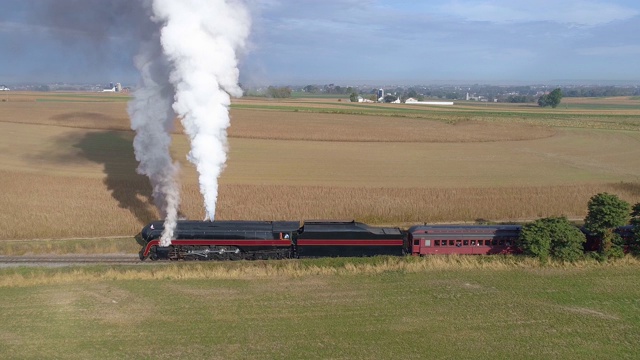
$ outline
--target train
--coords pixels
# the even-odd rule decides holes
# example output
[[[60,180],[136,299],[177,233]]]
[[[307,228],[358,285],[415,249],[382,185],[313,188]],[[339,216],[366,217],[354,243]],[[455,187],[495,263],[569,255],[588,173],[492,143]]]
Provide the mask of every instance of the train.
[[[419,256],[443,254],[516,254],[521,252],[517,246],[521,225],[415,225],[406,230],[395,227],[377,227],[354,221],[191,221],[178,221],[170,247],[161,247],[160,238],[165,225],[159,220],[146,225],[135,238],[141,246],[139,254],[140,260],[246,260],[329,257],[358,257],[384,255],[400,256],[409,255]]]

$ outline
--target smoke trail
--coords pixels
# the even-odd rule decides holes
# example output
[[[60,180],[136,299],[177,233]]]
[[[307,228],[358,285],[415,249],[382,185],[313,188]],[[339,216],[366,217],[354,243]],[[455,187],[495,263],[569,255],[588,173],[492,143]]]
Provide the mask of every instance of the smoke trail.
[[[240,2],[227,0],[154,0],[144,4],[152,10],[152,20],[158,24],[158,33],[143,44],[135,62],[141,73],[141,85],[129,107],[132,127],[136,132],[134,143],[136,157],[140,163],[137,171],[149,177],[152,185],[154,202],[165,219],[164,228],[160,246],[170,245],[177,222],[180,201],[179,186],[177,182],[178,164],[172,162],[170,155],[171,132],[175,115],[179,115],[186,132],[191,140],[191,149],[188,158],[198,169],[200,189],[203,195],[207,219],[214,220],[218,189],[218,179],[226,161],[230,98],[229,94],[240,97],[243,93],[238,84],[237,51],[242,50],[249,34],[250,20],[247,10]]]
[[[198,168],[200,189],[204,199],[206,218],[214,220],[218,190],[218,178],[224,167],[227,156],[227,129],[229,125],[230,94],[234,96],[242,96],[242,91],[238,84],[239,69],[236,53],[244,49],[250,28],[250,20],[249,13],[241,2],[230,0],[154,0],[153,5],[154,20],[162,22],[161,41],[164,53],[171,63],[171,73],[169,79],[175,89],[175,101],[172,107],[180,117],[185,130],[191,141],[191,150],[187,158]]]
[[[172,107],[174,91],[168,80],[169,76],[169,64],[163,56],[158,35],[150,40],[143,43],[139,54],[134,61],[141,74],[141,83],[128,107],[131,120],[131,128],[137,132],[133,144],[136,158],[139,162],[137,172],[149,177],[153,190],[152,194],[154,202],[161,214],[165,219],[164,229],[161,239],[161,246],[166,246],[170,244],[177,221],[178,211],[180,200],[179,186],[176,180],[179,168],[177,163],[173,163],[170,155],[171,133],[175,116]]]
[[[197,167],[207,218],[214,220],[218,190],[218,179],[226,161],[230,96],[241,96],[242,92],[238,85],[239,75],[237,53],[244,50],[250,27],[249,11],[240,0],[23,0],[35,24],[44,27],[66,44],[77,44],[82,47],[88,43],[99,49],[115,39],[119,44],[141,43],[139,52],[134,61],[141,75],[141,81],[128,108],[132,128],[136,133],[134,140],[134,151],[139,164],[137,171],[149,177],[153,190],[153,200],[165,220],[161,243],[162,247],[170,244],[176,226],[180,201],[180,187],[177,181],[179,168],[170,157],[171,133],[176,113],[180,118],[191,141],[191,150],[187,158]],[[117,51],[109,48],[103,51],[119,53],[128,50],[117,47]]]

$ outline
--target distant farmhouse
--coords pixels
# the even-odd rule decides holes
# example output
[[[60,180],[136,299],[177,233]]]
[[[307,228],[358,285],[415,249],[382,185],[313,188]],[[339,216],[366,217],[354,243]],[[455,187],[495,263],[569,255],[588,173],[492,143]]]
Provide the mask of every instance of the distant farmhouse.
[[[0,91],[9,91],[10,89],[4,85],[0,85]]]
[[[109,87],[102,90],[102,92],[121,92],[122,90],[122,85],[119,83],[110,83]]]

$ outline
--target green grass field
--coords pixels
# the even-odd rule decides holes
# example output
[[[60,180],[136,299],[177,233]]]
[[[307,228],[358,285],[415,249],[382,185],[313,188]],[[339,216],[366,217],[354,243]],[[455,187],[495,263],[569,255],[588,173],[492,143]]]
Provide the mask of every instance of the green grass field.
[[[320,260],[218,264],[172,264],[164,266],[110,267],[104,266],[55,269],[32,268],[0,269],[0,305],[3,310],[3,320],[0,324],[0,351],[5,359],[44,358],[86,359],[91,358],[113,359],[166,358],[203,359],[413,359],[436,358],[521,359],[634,359],[640,355],[637,344],[640,339],[640,290],[639,263],[631,258],[604,265],[588,262],[575,265],[552,264],[546,267],[511,259],[461,258],[418,259]]]

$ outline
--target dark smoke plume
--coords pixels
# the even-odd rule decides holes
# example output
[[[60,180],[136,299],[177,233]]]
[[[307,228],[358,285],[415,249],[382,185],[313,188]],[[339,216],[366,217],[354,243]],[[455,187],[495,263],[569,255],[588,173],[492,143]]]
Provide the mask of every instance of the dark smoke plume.
[[[180,199],[177,177],[180,168],[170,157],[171,133],[174,117],[178,115],[191,141],[191,149],[188,158],[197,168],[207,218],[214,220],[218,190],[218,179],[225,165],[227,157],[230,96],[241,96],[242,92],[239,86],[238,53],[245,49],[250,29],[250,15],[243,2],[237,0],[27,0],[33,17],[43,27],[49,29],[61,40],[69,45],[90,43],[101,49],[113,39],[124,37],[140,45],[134,60],[136,68],[140,71],[140,83],[129,106],[132,129],[136,131],[134,149],[139,165],[137,171],[150,177],[154,201],[166,221],[160,245],[166,246],[170,244],[176,224]]]

